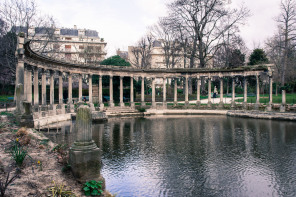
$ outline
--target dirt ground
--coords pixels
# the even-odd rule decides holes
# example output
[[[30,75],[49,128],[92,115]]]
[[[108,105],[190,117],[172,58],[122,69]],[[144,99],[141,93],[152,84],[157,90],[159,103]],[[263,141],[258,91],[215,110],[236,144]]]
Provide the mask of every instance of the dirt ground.
[[[2,182],[6,179],[7,172],[10,172],[10,178],[16,173],[17,166],[11,155],[10,150],[11,144],[17,142],[21,144],[28,153],[29,157],[26,157],[23,164],[20,168],[19,177],[15,179],[15,181],[7,187],[5,194],[6,197],[22,196],[27,197],[51,196],[53,195],[47,190],[54,185],[53,181],[59,185],[64,184],[65,186],[64,190],[70,190],[77,196],[84,196],[82,192],[82,184],[78,183],[74,178],[71,171],[63,172],[62,169],[67,159],[66,151],[60,150],[53,150],[57,145],[50,141],[42,133],[32,129],[20,128],[13,123],[8,117],[8,121],[0,117],[0,178]],[[105,196],[112,196],[109,194],[105,194]]]

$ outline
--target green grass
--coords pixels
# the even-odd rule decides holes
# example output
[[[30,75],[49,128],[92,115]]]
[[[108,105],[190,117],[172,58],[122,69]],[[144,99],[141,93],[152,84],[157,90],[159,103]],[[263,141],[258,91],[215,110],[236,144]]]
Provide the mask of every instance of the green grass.
[[[289,104],[296,104],[296,95],[295,93],[293,94],[286,94],[286,103]],[[265,95],[260,95],[260,99],[259,102],[262,103],[266,104],[269,103],[269,95],[267,94],[263,94]],[[273,103],[281,103],[282,101],[282,95],[280,94],[277,95],[279,96],[273,95]],[[256,98],[255,96],[251,96],[247,98],[247,102],[250,103],[254,103],[256,102]],[[243,99],[237,99],[239,100],[235,100],[238,102],[243,102]]]
[[[2,101],[3,102],[4,101],[8,101],[8,97],[15,97],[12,95],[0,95],[0,103]]]

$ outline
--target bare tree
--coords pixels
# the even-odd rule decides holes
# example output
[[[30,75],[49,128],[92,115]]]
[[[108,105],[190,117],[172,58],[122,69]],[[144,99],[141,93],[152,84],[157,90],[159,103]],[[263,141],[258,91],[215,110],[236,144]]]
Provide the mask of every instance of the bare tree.
[[[294,49],[295,45],[296,31],[296,4],[294,0],[282,0],[281,3],[280,7],[281,9],[281,13],[277,20],[280,30],[280,34],[284,37],[279,39],[284,43],[278,43],[277,47],[279,47],[283,49],[283,58],[282,65],[279,70],[280,74],[281,82],[282,86],[285,82],[286,78],[286,73],[289,61],[289,55],[290,51]]]
[[[140,39],[135,47],[132,47],[132,53],[134,57],[131,61],[132,61],[132,63],[141,68],[150,68],[151,64],[151,53],[152,51],[154,38],[153,37],[151,34],[148,34]]]
[[[178,21],[182,21],[183,27],[189,35],[188,39],[190,44],[190,68],[193,68],[196,60],[194,59],[198,59],[200,63],[200,67],[206,67],[207,63],[211,58],[211,57],[219,48],[221,44],[224,33],[235,26],[235,25],[242,24],[246,18],[249,14],[249,10],[243,6],[239,9],[231,9],[224,0],[177,0],[169,5],[170,16],[179,18]]]

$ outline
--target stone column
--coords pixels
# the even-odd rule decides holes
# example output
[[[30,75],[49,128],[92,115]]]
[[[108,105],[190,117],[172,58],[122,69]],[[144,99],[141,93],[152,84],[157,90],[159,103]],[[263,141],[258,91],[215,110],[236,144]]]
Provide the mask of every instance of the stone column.
[[[23,97],[24,101],[27,101],[27,95],[28,97],[27,93],[28,81],[28,74],[27,65],[25,65],[24,68],[24,82],[23,86],[24,84],[23,89],[24,93]]]
[[[201,80],[198,76],[197,81],[197,100],[196,105],[199,107],[201,103],[200,98],[200,90]]]
[[[79,102],[82,102],[82,95],[83,97],[82,92],[82,74],[79,74]]]
[[[100,75],[99,78],[99,102],[100,108],[99,106],[100,110],[102,110],[104,109],[103,97],[102,86],[102,75]]]
[[[39,86],[38,71],[38,67],[34,67],[34,109],[38,108],[37,109],[38,111],[39,103]]]
[[[175,78],[174,81],[174,106],[178,105],[177,91],[177,78]]]
[[[17,48],[17,62],[16,71],[15,94],[15,98],[16,96],[16,89],[19,84],[22,84],[22,88],[20,89],[21,93],[19,94],[22,94],[21,99],[24,99],[24,65],[24,59],[23,61],[24,55],[24,51],[23,47],[24,41],[24,37],[17,36],[18,40],[17,38],[18,43]]]
[[[224,107],[223,98],[223,92],[224,94],[223,90],[224,92],[223,83],[223,79],[224,78],[220,77],[220,97],[219,108],[223,108]]]
[[[255,109],[258,110],[260,105],[260,96],[259,81],[259,77],[260,76],[256,75],[256,100]]]
[[[89,89],[89,104],[91,111],[94,111],[95,110],[93,102],[93,98],[92,93],[93,92],[92,89],[92,77],[93,75],[92,74],[88,74]]]
[[[212,107],[211,96],[211,79],[209,76],[208,81],[208,102],[207,106],[210,107]]]
[[[152,108],[156,108],[155,95],[155,78],[152,78],[152,83],[151,87],[152,89]]]
[[[284,90],[282,90],[282,104],[280,108],[280,112],[285,112],[286,104],[286,91]]]
[[[134,98],[134,88],[133,81],[133,77],[130,77],[130,107],[133,108],[135,107]]]
[[[111,74],[109,78],[110,79],[109,82],[109,94],[110,98],[109,103],[109,107],[114,107],[113,92],[113,77]]]
[[[62,76],[63,78],[63,73],[61,72],[59,72],[59,104],[63,104],[63,79]]]
[[[188,76],[186,76],[185,79],[185,106],[189,106],[188,93]]]
[[[124,107],[123,96],[123,76],[120,76],[120,107]]]
[[[73,113],[74,112],[74,108],[72,96],[72,73],[69,73],[68,76],[68,109],[69,107],[68,111],[69,113]]]
[[[243,81],[244,85],[244,92],[243,107],[245,109],[247,109],[247,77],[244,77]]]
[[[164,76],[163,81],[163,106],[166,110],[167,107],[166,96],[166,79]]]
[[[76,123],[76,127],[75,131],[76,135],[75,140],[69,151],[69,164],[71,165],[71,169],[74,176],[77,179],[81,182],[84,182],[90,180],[95,180],[102,179],[100,176],[101,160],[100,149],[96,145],[92,139],[92,115],[91,111],[88,106],[82,105],[77,109]]]
[[[52,70],[50,70],[50,108],[53,109],[54,101],[54,71]]]
[[[273,86],[273,81],[272,76],[269,76],[269,104],[267,106],[266,110],[268,111],[272,111],[272,104],[273,100],[272,95],[273,97],[272,93],[273,91],[273,87],[272,84]]]
[[[145,105],[145,86],[144,88],[145,83],[144,85],[145,81],[144,83],[145,79],[143,75],[141,78],[142,78],[141,83],[141,106],[144,107]]]
[[[42,104],[43,106],[47,105],[46,96],[46,70],[44,69],[42,69]]]
[[[235,77],[232,77],[232,97],[231,108],[235,108]]]
[[[65,108],[63,100],[63,74],[62,72],[59,72],[59,104],[57,106],[57,114],[65,114]],[[81,81],[82,83],[82,77],[81,80],[79,77],[79,92],[80,90],[80,79]],[[82,88],[82,84],[81,82],[81,86]]]
[[[32,68],[33,67],[29,66],[27,68],[27,76],[28,74],[27,83],[27,101],[32,104]]]

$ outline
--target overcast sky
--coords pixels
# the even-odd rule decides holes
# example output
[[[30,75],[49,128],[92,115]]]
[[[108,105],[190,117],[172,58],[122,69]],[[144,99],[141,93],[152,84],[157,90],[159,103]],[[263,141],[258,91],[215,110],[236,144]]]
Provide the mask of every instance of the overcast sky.
[[[79,28],[83,28],[97,30],[101,38],[104,38],[107,43],[107,48],[108,56],[114,55],[117,48],[127,51],[127,47],[136,43],[147,31],[147,27],[156,23],[159,17],[166,15],[166,4],[169,0],[61,0],[36,0],[39,6],[39,10],[44,14],[52,15],[58,22],[57,26],[72,28],[75,24]],[[274,18],[279,15],[280,9],[279,11],[280,0],[232,0],[232,4],[237,5],[244,3],[250,10],[252,15],[245,26],[241,28],[241,34],[246,43],[248,48],[251,50],[259,45],[262,47],[264,46],[264,40],[268,37],[272,36],[276,29],[276,25]]]

